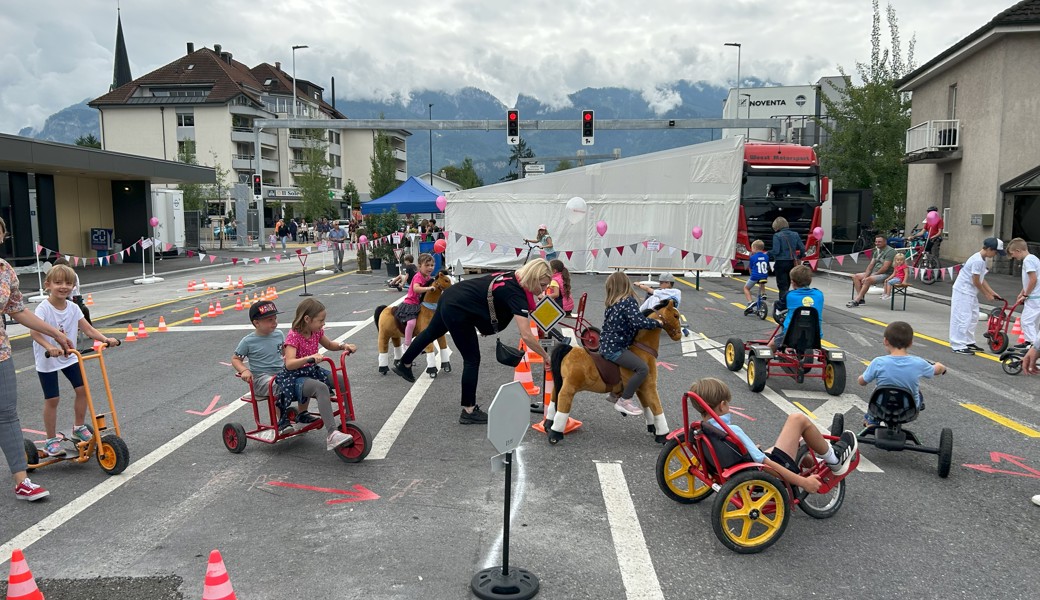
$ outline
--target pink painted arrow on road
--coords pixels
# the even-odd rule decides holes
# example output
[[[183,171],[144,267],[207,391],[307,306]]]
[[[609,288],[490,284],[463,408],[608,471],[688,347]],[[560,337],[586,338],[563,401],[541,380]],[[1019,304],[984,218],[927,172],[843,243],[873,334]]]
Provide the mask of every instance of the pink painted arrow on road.
[[[331,499],[326,501],[326,504],[336,504],[380,499],[380,496],[360,485],[354,485],[351,490],[343,490],[331,488],[326,488],[293,483],[281,481],[269,481],[267,485],[327,493],[345,496],[344,498]]]
[[[1040,471],[1024,464],[1025,458],[994,451],[990,453],[991,459],[994,464],[999,464],[1003,462],[1011,463],[1023,470],[1021,471],[1015,471],[1002,469],[998,469],[991,465],[971,464],[962,465],[986,473],[999,473],[1032,478],[1040,479]]]
[[[214,408],[220,399],[220,395],[215,395],[213,399],[205,410],[201,412],[192,410],[186,410],[187,413],[202,416],[208,416],[220,410],[225,407]]]

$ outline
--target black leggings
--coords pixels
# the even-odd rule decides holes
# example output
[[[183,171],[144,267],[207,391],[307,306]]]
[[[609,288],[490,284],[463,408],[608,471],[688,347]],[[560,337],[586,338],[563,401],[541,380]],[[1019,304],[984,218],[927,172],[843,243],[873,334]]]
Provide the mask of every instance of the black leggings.
[[[410,365],[428,345],[432,344],[441,336],[450,333],[457,350],[462,357],[463,363],[461,404],[464,408],[476,405],[476,394],[481,357],[477,332],[472,323],[445,321],[442,310],[437,310],[426,328],[414,338],[401,359],[402,365]]]
[[[778,292],[778,296],[783,306],[786,306],[786,296],[790,287],[790,272],[795,265],[793,260],[776,260],[774,266],[774,271]]]

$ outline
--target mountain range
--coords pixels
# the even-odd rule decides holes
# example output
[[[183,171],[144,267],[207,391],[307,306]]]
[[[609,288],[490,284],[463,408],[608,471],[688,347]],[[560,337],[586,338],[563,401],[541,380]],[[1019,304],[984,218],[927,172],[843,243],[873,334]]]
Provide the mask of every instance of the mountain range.
[[[583,89],[568,95],[571,107],[555,108],[529,96],[520,95],[514,108],[520,110],[520,119],[579,120],[582,109],[594,109],[597,120],[616,119],[680,119],[721,117],[723,100],[729,90],[703,82],[678,81],[663,91],[674,107],[659,114],[639,90],[617,87]],[[429,119],[429,104],[433,104],[433,117],[438,120],[504,119],[507,107],[490,93],[476,88],[464,88],[455,92],[425,91],[381,101],[337,99],[336,108],[353,119]],[[718,130],[641,130],[596,131],[594,147],[581,147],[579,131],[521,131],[521,136],[536,157],[575,157],[577,151],[584,149],[589,155],[610,154],[617,148],[622,158],[706,141],[721,135]],[[448,165],[459,165],[466,156],[472,158],[476,171],[486,184],[494,183],[507,173],[511,148],[505,142],[505,131],[486,131],[433,131],[433,164],[435,172]],[[49,116],[41,129],[25,128],[18,132],[21,136],[72,144],[80,136],[91,134],[100,139],[97,112],[86,105],[88,99]],[[430,166],[430,144],[428,131],[417,131],[407,141],[409,175],[428,173]],[[774,86],[780,84],[749,78],[742,81],[742,87]],[[554,170],[555,163],[547,160],[547,170]]]

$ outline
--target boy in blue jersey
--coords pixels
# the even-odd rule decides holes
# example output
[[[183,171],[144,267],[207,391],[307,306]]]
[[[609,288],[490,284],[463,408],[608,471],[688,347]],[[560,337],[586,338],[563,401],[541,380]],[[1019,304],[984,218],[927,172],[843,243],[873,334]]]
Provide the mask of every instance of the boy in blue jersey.
[[[757,285],[761,286],[762,294],[764,299],[764,287],[768,278],[769,268],[769,259],[768,255],[765,251],[765,246],[763,240],[755,240],[752,244],[752,249],[753,253],[749,259],[749,271],[750,277],[743,289],[744,294],[748,304],[743,313],[750,316],[758,300],[753,300],[750,290]]]
[[[937,362],[933,365],[923,358],[910,355],[909,350],[913,342],[914,332],[912,326],[905,322],[896,321],[887,326],[884,333],[884,345],[889,355],[874,358],[864,373],[858,377],[858,382],[862,387],[875,380],[878,387],[898,387],[910,391],[918,408],[922,409],[924,405],[923,398],[919,388],[919,379],[924,378],[932,379],[935,375],[944,374],[947,369],[943,364]],[[864,427],[873,426],[878,424],[869,414],[864,414]]]
[[[788,483],[812,493],[818,491],[822,483],[818,476],[803,477],[793,459],[802,440],[828,465],[833,473],[840,475],[847,473],[851,463],[857,453],[858,441],[853,431],[844,431],[836,442],[829,443],[805,414],[799,412],[789,415],[773,447],[763,451],[754,443],[740,427],[731,423],[730,406],[731,392],[725,383],[715,378],[706,378],[696,381],[689,390],[698,395],[736,435],[746,450],[750,460],[768,467]],[[725,430],[713,420],[704,420],[704,427],[712,427],[720,431]],[[708,414],[701,413],[703,418],[708,419]]]
[[[822,292],[815,288],[809,287],[812,282],[812,271],[808,266],[800,265],[793,268],[790,272],[791,288],[787,296],[787,311],[781,328],[769,343],[769,347],[775,351],[778,345],[784,338],[794,313],[793,309],[799,307],[811,307],[816,309],[819,320],[820,331],[822,337],[822,312],[824,305],[824,297]]]

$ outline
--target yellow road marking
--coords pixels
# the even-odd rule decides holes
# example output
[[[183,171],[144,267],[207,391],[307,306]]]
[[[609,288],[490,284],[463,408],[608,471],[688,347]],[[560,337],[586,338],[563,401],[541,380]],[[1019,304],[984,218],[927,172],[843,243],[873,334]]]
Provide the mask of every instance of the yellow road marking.
[[[732,302],[731,304],[739,309],[743,309],[742,310],[746,308],[746,306],[736,302]]]
[[[951,348],[950,344],[946,341],[923,334],[915,332],[915,337],[931,342],[944,347]],[[996,362],[1001,362],[999,357],[990,355],[984,352],[976,352],[975,356],[987,359]],[[860,317],[863,321],[883,327],[888,327],[887,323],[864,317]]]
[[[691,283],[680,277],[676,280],[692,288],[697,289],[697,287],[695,284]]]
[[[808,409],[800,403],[796,401],[791,402],[796,406],[803,412],[812,419],[815,420],[817,419],[813,412]]]
[[[709,294],[710,295],[718,299],[723,300],[724,300],[724,296],[723,296],[720,294],[713,292],[708,292]]]
[[[961,406],[969,410],[992,420],[995,422],[1032,438],[1040,438],[1040,432],[1012,420],[975,404],[968,404],[962,403]]]
[[[835,349],[839,347],[834,344],[829,342],[821,339],[821,345],[825,348],[831,349]]]

